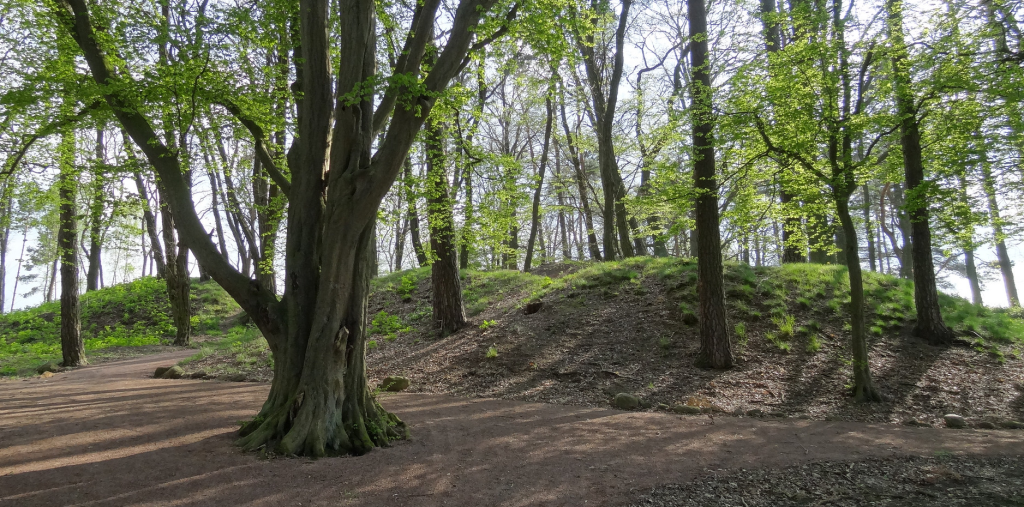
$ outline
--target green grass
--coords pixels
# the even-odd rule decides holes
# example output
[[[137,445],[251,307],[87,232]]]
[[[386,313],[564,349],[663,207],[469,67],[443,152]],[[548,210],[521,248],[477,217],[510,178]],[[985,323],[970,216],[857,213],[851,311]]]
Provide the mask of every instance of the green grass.
[[[229,361],[219,362],[205,371],[209,374],[223,374],[234,373],[263,367],[273,369],[273,359],[269,351],[269,347],[264,337],[255,327],[238,325],[228,330],[221,339],[201,343],[198,353],[179,362],[182,366],[213,356],[231,357]]]
[[[86,356],[113,347],[134,347],[163,344],[173,337],[175,329],[171,318],[165,283],[159,279],[148,277],[130,282],[82,294],[80,298],[82,333]],[[60,303],[56,301],[28,309],[0,315],[0,376],[33,375],[37,366],[48,361],[61,361],[60,333]],[[196,334],[219,334],[221,321],[238,312],[238,306],[218,285],[211,283],[193,283],[192,305],[195,315],[193,319]]]

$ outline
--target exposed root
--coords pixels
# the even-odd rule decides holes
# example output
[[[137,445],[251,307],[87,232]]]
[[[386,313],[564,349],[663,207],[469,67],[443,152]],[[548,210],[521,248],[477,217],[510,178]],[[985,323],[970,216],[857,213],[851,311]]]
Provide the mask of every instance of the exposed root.
[[[853,398],[855,402],[864,403],[876,403],[883,402],[884,400],[880,392],[870,383],[865,384],[854,385]]]
[[[395,440],[408,438],[408,429],[399,418],[383,409],[368,392],[362,404],[349,399],[337,406],[324,400],[310,400],[300,393],[292,398],[289,402],[272,409],[265,407],[257,417],[242,426],[237,444],[245,451],[255,451],[264,450],[278,455],[315,457],[364,454],[376,447],[385,447]]]

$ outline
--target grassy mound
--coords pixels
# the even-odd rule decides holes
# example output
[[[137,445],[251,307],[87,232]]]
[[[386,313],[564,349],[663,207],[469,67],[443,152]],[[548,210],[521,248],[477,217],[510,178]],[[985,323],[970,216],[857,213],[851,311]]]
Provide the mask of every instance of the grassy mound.
[[[865,272],[866,312],[871,365],[877,383],[889,399],[873,407],[850,403],[847,395],[851,376],[847,273],[844,267],[806,264],[758,268],[726,262],[724,278],[728,319],[738,366],[725,372],[693,368],[693,359],[699,346],[696,260],[637,258],[617,262],[544,264],[529,274],[516,271],[463,271],[462,283],[470,325],[450,336],[439,336],[432,326],[430,268],[420,268],[374,279],[368,309],[367,370],[372,386],[391,374],[411,379],[410,391],[605,407],[616,393],[628,392],[656,410],[687,403],[731,413],[885,422],[915,421],[921,424],[940,424],[943,414],[960,413],[975,423],[1024,420],[1023,377],[1024,323],[1007,310],[978,307],[961,298],[943,295],[940,299],[946,321],[973,347],[936,347],[910,335],[915,317],[912,282],[885,275]],[[220,343],[210,343],[184,366],[189,372],[238,380],[270,380],[273,364],[265,343],[255,331],[238,328]]]
[[[82,294],[80,299],[82,331],[87,357],[96,356],[99,351],[143,347],[166,344],[173,337],[175,330],[172,319],[164,281],[148,277],[130,282]],[[61,361],[60,331],[60,302],[56,301],[33,308],[0,315],[0,376],[33,374],[35,366],[48,361]],[[239,307],[216,283],[193,283],[192,301],[194,334],[221,334],[223,321],[238,313]]]

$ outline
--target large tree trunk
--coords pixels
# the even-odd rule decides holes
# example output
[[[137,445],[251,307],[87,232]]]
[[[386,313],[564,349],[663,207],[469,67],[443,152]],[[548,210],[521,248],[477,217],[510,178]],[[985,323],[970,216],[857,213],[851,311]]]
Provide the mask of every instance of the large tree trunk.
[[[433,119],[428,119],[426,126],[425,147],[427,154],[427,183],[428,223],[430,230],[431,254],[432,306],[434,322],[443,337],[465,327],[466,321],[458,265],[455,237],[453,200],[449,194],[448,181],[440,128]]]
[[[538,171],[537,186],[534,192],[532,206],[530,235],[528,239],[525,261],[524,262],[524,271],[529,272],[532,267],[535,243],[536,241],[540,224],[540,204],[546,167],[548,156],[551,137],[554,112],[551,96],[554,93],[553,86],[549,88],[545,103],[547,116],[546,115],[545,131],[540,163]]]
[[[463,0],[456,9],[447,30],[447,42],[428,74],[419,83],[419,95],[400,84],[389,87],[378,100],[361,94],[358,103],[349,103],[349,93],[376,77],[375,3],[368,0],[344,0],[336,6],[343,16],[331,16],[327,0],[299,0],[296,49],[297,132],[288,156],[290,175],[284,294],[280,300],[235,270],[221,257],[200,221],[176,151],[168,149],[124,92],[120,77],[95,40],[87,5],[81,0],[58,0],[58,17],[75,38],[111,109],[158,172],[183,242],[252,319],[267,339],[275,358],[275,375],[268,398],[258,416],[243,427],[242,447],[315,457],[331,454],[360,454],[406,435],[403,423],[377,405],[367,384],[364,359],[366,313],[375,218],[381,201],[401,171],[402,162],[434,101],[445,90],[466,57],[481,17],[496,3],[492,0]],[[429,41],[440,0],[426,0],[418,5],[401,58],[393,73],[416,75]],[[329,19],[338,20],[338,31],[331,31],[342,54],[332,65],[328,35]],[[391,122],[375,156],[370,158],[370,145],[389,117]],[[399,104],[398,97],[415,97],[412,104]]]
[[[83,341],[80,330],[80,319],[77,250],[77,219],[75,202],[77,191],[76,179],[77,175],[74,167],[75,147],[74,133],[64,132],[60,145],[60,158],[59,193],[60,205],[58,239],[61,281],[61,327],[62,367],[75,367],[86,363]]]
[[[911,87],[910,67],[903,32],[903,0],[887,0],[889,36],[894,52],[892,58],[897,110],[901,121],[900,125],[906,183],[911,196],[908,204],[913,246],[913,259],[917,321],[913,333],[935,344],[951,344],[956,336],[945,324],[940,311],[933,262],[927,191],[925,183],[919,124],[913,91]]]
[[[714,126],[714,116],[711,91],[711,78],[706,14],[704,0],[687,0],[691,46],[691,67],[693,71],[692,93],[693,139],[694,166],[693,170],[694,186],[698,193],[695,207],[698,236],[698,283],[700,342],[696,363],[700,367],[727,368],[734,365],[726,320],[723,273],[713,130]]]
[[[314,308],[300,312],[286,336],[269,336],[275,360],[275,369],[270,395],[258,415],[241,428],[239,444],[246,450],[264,449],[280,454],[314,456],[353,454],[360,455],[408,434],[403,422],[383,409],[373,397],[365,373],[366,303],[369,291],[372,225],[365,224],[361,233],[353,235],[350,227],[336,228],[335,239],[324,251],[330,254],[331,262],[323,264],[325,271],[322,282],[312,294],[316,306],[317,322],[313,322]],[[298,267],[291,265],[289,278],[300,273]],[[293,190],[298,189],[302,178],[294,177]],[[289,230],[298,225],[296,220],[289,218]]]

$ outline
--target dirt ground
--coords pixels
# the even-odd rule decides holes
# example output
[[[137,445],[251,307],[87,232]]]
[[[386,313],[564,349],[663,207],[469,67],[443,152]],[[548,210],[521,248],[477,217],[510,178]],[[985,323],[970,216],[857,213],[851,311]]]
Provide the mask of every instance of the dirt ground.
[[[0,382],[0,505],[291,505],[432,506],[622,505],[632,503],[659,484],[685,483],[716,469],[779,467],[825,461],[843,461],[902,456],[1021,456],[1024,444],[1020,431],[919,428],[837,421],[785,420],[674,415],[491,399],[470,399],[428,394],[397,394],[383,398],[381,402],[411,425],[412,439],[358,458],[262,460],[231,445],[239,422],[254,415],[270,388],[267,384],[147,379],[157,366],[170,365],[193,352],[183,351],[88,367],[50,377]]]

